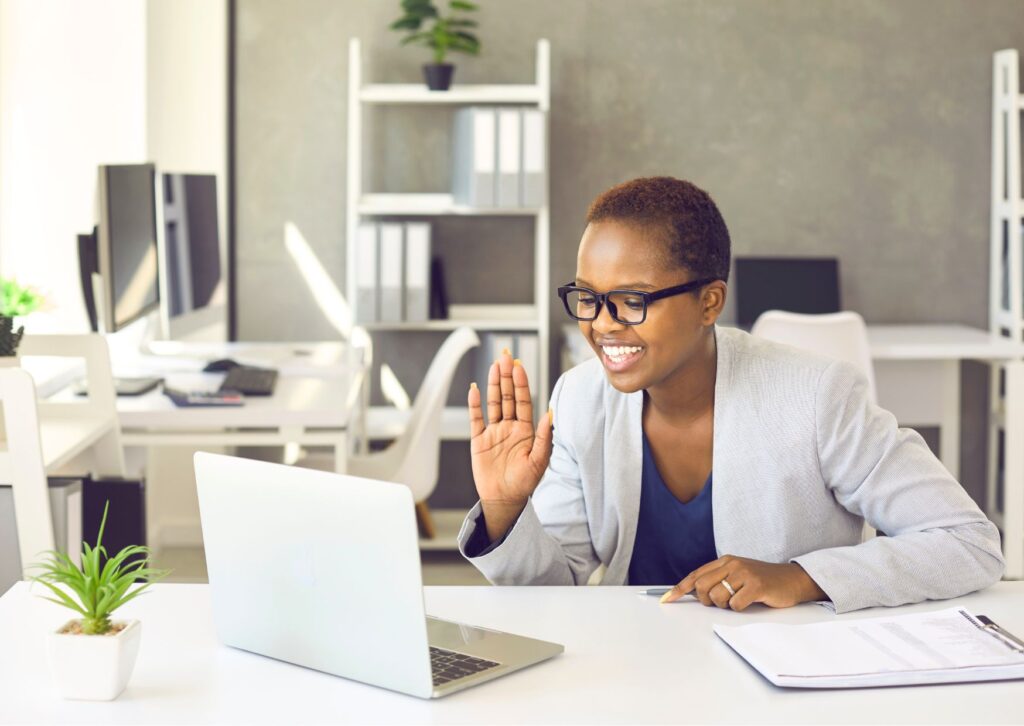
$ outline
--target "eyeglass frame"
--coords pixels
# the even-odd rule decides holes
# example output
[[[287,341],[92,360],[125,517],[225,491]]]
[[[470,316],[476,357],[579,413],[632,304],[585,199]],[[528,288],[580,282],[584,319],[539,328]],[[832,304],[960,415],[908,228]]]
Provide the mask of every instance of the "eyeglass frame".
[[[599,317],[602,307],[607,306],[611,317],[617,322],[624,325],[639,325],[646,321],[648,307],[657,300],[688,293],[720,279],[713,277],[699,279],[675,286],[654,291],[644,291],[628,289],[614,289],[604,293],[600,293],[589,288],[578,286],[571,282],[557,288],[557,292],[562,301],[568,315],[576,321],[592,322]],[[640,321],[625,321],[619,318],[615,304],[609,301],[609,296],[624,293],[640,297],[644,301],[643,316]],[[592,294],[597,300],[595,312],[593,318],[582,318],[569,309],[568,295],[575,291],[582,291]]]

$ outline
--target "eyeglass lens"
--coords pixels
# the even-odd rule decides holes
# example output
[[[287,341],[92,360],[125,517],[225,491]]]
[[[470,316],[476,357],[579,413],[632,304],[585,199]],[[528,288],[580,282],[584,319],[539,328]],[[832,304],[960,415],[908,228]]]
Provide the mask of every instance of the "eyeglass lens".
[[[609,311],[615,319],[621,322],[630,323],[637,323],[643,321],[645,310],[645,302],[643,298],[638,296],[620,292],[615,292],[608,297]],[[574,290],[567,295],[566,300],[569,311],[581,320],[594,320],[597,316],[599,305],[599,300],[594,294],[584,291]]]

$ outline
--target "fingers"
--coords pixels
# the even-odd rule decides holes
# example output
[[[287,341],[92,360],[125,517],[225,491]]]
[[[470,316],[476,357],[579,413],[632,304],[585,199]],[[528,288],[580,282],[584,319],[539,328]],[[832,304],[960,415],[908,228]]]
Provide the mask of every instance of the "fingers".
[[[489,369],[487,387],[487,418],[490,423],[497,423],[501,418],[501,400],[500,377],[499,366],[496,360]]]
[[[693,571],[663,596],[660,602],[665,603],[673,602],[694,590],[695,580],[707,572],[718,568],[725,564],[729,555],[724,557],[714,560]]]
[[[513,420],[516,418],[515,413],[515,394],[512,374],[513,364],[513,359],[507,347],[502,353],[499,359],[500,386],[501,406],[501,418],[505,420]]]
[[[520,361],[517,359],[513,361],[512,378],[514,388],[515,404],[515,418],[520,421],[527,422],[533,425],[533,420],[532,401],[529,389],[528,377],[523,366]]]
[[[725,567],[717,567],[697,577],[694,583],[694,594],[700,602],[706,606],[717,605],[724,608],[728,603],[729,595],[724,586],[720,586],[721,581],[729,576],[729,570]],[[720,606],[716,598],[720,599],[724,593],[725,601]]]
[[[553,411],[549,409],[538,424],[532,448],[530,454],[530,459],[536,469],[542,472],[546,470],[551,456],[553,441]]]
[[[481,404],[481,394],[475,382],[470,384],[470,389],[468,395],[468,404],[470,419],[470,429],[471,439],[479,435],[485,430],[485,426]]]

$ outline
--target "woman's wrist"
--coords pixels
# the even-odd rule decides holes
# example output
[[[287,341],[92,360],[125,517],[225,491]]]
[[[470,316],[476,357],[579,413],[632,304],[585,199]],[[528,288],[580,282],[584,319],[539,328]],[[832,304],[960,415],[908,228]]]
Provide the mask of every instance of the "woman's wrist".
[[[801,583],[801,589],[800,602],[810,602],[828,600],[828,596],[806,571],[804,568],[797,563],[789,563],[795,568],[794,571]]]

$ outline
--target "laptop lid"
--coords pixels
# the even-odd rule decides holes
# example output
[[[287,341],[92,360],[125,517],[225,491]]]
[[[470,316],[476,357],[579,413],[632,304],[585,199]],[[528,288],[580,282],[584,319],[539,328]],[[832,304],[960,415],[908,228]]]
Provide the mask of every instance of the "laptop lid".
[[[749,329],[763,312],[771,309],[806,314],[824,314],[840,312],[840,298],[838,260],[833,258],[757,257],[737,257],[735,261],[735,292],[737,323],[741,328]]]
[[[194,456],[200,511],[216,631],[224,644],[344,677],[425,698],[431,696],[432,684],[413,498],[408,487],[386,482],[201,452]]]

